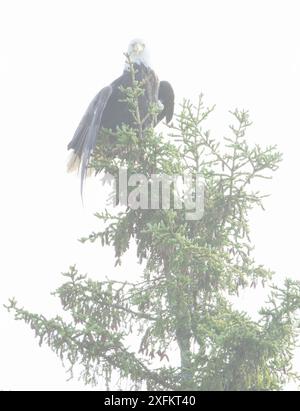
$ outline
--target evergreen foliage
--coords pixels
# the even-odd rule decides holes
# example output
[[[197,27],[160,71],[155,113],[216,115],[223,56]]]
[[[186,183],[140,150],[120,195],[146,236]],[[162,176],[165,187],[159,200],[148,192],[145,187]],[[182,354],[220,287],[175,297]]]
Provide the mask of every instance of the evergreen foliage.
[[[54,293],[60,300],[63,310],[71,316],[69,322],[60,317],[49,319],[29,312],[19,306],[13,299],[6,308],[14,313],[16,319],[28,323],[41,344],[47,344],[69,367],[71,374],[74,366],[80,365],[85,383],[96,383],[104,378],[108,387],[114,372],[131,382],[133,387],[160,390],[281,390],[291,378],[298,378],[292,371],[293,350],[296,344],[300,303],[300,283],[287,280],[282,288],[271,285],[273,273],[253,261],[248,218],[250,210],[256,206],[262,207],[264,195],[254,190],[256,180],[270,178],[279,165],[281,157],[276,148],[249,144],[245,135],[250,123],[248,112],[237,110],[231,113],[233,121],[229,136],[218,142],[205,128],[205,121],[213,109],[205,107],[201,97],[195,107],[190,101],[184,101],[173,125],[169,126],[169,138],[155,132],[153,128],[144,130],[138,107],[138,98],[142,91],[142,85],[135,81],[132,65],[133,85],[124,91],[138,126],[134,130],[125,126],[112,133],[106,129],[93,156],[92,166],[98,173],[105,172],[117,177],[120,167],[127,167],[128,174],[139,173],[150,179],[151,174],[181,175],[187,170],[192,174],[200,173],[204,177],[205,191],[204,217],[200,220],[190,221],[185,218],[185,210],[168,209],[148,210],[126,208],[116,214],[114,209],[99,212],[96,216],[104,228],[80,240],[84,243],[97,241],[104,247],[115,247],[115,264],[121,264],[122,257],[135,242],[139,261],[145,268],[139,282],[109,280],[93,281],[80,274],[74,265],[64,275],[65,283]],[[261,284],[270,287],[270,299],[260,311],[260,320],[254,321],[249,315],[234,308],[230,301],[240,290]],[[148,115],[155,116],[157,108],[153,107]],[[180,354],[178,363],[173,359],[176,352]],[[135,344],[130,343],[134,334]]]

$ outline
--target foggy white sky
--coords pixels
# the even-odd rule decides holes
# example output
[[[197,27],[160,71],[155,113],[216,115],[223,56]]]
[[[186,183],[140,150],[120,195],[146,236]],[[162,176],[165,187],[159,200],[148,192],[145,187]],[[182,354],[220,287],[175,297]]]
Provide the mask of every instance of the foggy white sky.
[[[299,15],[300,3],[296,0],[230,0],[140,1],[40,0],[0,0],[0,59],[1,201],[0,205],[1,249],[0,270],[1,274],[0,305],[13,295],[28,309],[50,315],[59,313],[59,304],[49,293],[61,284],[60,272],[66,270],[70,264],[77,263],[79,268],[95,279],[114,274],[112,252],[97,245],[81,245],[76,240],[98,226],[91,213],[102,208],[105,201],[94,180],[88,183],[86,208],[81,205],[78,179],[66,174],[66,147],[87,105],[96,92],[121,74],[124,62],[123,53],[132,38],[143,37],[151,50],[153,67],[161,78],[171,82],[175,90],[177,105],[183,97],[194,99],[200,92],[204,92],[207,104],[218,104],[211,123],[213,135],[224,136],[231,119],[227,111],[236,108],[249,109],[254,125],[249,132],[251,141],[262,144],[277,144],[284,155],[284,161],[274,180],[266,186],[272,195],[266,202],[266,212],[252,213],[252,238],[255,245],[257,261],[278,272],[278,281],[287,275],[299,279],[299,186],[298,177],[300,124],[299,120],[300,68],[299,45],[300,34]],[[0,389],[82,389],[83,385],[75,380],[69,382],[59,360],[47,347],[39,348],[33,334],[24,324],[16,322],[0,307],[1,338],[0,343]],[[132,253],[117,275],[129,277],[140,270]],[[251,301],[247,295],[240,305],[254,309],[264,298],[254,293]],[[295,365],[300,369],[300,358],[298,354]]]

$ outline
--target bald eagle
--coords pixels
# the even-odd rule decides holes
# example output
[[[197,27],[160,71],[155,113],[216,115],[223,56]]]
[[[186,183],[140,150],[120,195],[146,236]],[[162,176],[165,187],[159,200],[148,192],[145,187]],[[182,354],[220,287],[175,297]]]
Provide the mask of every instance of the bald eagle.
[[[101,139],[101,129],[104,128],[114,131],[123,124],[136,128],[136,123],[133,116],[128,107],[128,102],[124,101],[125,97],[123,90],[132,85],[132,75],[128,62],[126,62],[123,74],[109,85],[100,90],[91,102],[78,126],[72,139],[68,145],[68,150],[72,150],[71,158],[68,164],[68,170],[72,171],[76,169],[81,171],[81,190],[87,173],[90,157],[96,145]],[[174,107],[174,93],[172,87],[168,81],[159,81],[157,76],[150,66],[147,48],[142,40],[137,39],[132,41],[129,45],[127,53],[135,71],[135,80],[139,81],[144,90],[143,94],[138,98],[139,110],[141,119],[146,118],[143,124],[144,129],[157,124],[164,119],[169,123],[173,117]],[[160,110],[155,118],[147,117],[149,107],[154,104],[158,104]]]

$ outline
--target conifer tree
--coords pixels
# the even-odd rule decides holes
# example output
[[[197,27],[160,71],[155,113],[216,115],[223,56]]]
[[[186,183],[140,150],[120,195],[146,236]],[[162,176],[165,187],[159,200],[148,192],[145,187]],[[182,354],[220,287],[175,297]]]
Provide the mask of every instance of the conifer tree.
[[[232,123],[229,136],[221,140],[212,137],[205,127],[205,121],[214,109],[204,107],[202,95],[196,105],[188,101],[184,101],[174,123],[165,135],[159,134],[152,128],[145,130],[139,114],[138,98],[144,88],[134,77],[134,70],[132,66],[133,84],[124,91],[137,126],[134,130],[124,126],[114,133],[105,129],[93,156],[91,167],[99,174],[108,173],[118,181],[119,169],[126,166],[128,176],[138,174],[146,176],[149,182],[153,174],[181,175],[185,172],[203,176],[205,188],[203,218],[193,220],[186,219],[186,209],[176,209],[173,201],[170,208],[147,209],[124,207],[101,210],[95,215],[103,228],[80,240],[84,243],[97,241],[103,247],[113,247],[115,251],[115,264],[121,264],[123,256],[130,247],[135,247],[140,263],[145,267],[138,281],[92,280],[82,275],[74,265],[63,276],[64,282],[54,294],[60,299],[63,311],[62,315],[52,319],[29,312],[12,299],[6,307],[16,318],[29,324],[41,344],[46,344],[59,355],[71,374],[75,365],[81,367],[81,376],[87,384],[96,384],[104,380],[109,388],[113,375],[130,382],[132,389],[165,390],[281,390],[289,380],[298,378],[292,369],[293,351],[296,344],[300,303],[300,283],[289,280],[280,288],[272,284],[273,273],[253,260],[248,215],[252,207],[263,207],[263,195],[254,188],[259,179],[271,177],[281,161],[281,155],[275,146],[263,147],[248,143],[246,133],[251,124],[247,112],[236,110],[231,113]],[[230,301],[240,290],[261,285],[270,288],[270,298],[259,311],[260,319],[255,322],[247,313],[238,311]],[[152,106],[148,115],[155,116],[157,108]],[[64,313],[68,313],[70,320],[64,320]]]

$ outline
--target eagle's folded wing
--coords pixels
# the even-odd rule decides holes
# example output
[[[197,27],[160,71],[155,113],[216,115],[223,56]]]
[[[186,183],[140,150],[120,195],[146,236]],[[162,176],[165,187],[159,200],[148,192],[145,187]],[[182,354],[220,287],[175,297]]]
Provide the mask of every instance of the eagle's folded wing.
[[[101,123],[103,112],[112,93],[112,86],[107,86],[98,93],[91,102],[74,134],[73,138],[69,144],[67,149],[73,149],[73,157],[69,163],[69,170],[73,169],[75,164],[77,163],[81,171],[81,194],[83,187],[83,183],[86,176],[90,157],[92,152],[95,147],[97,139],[99,135],[102,124]]]

